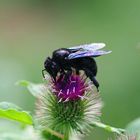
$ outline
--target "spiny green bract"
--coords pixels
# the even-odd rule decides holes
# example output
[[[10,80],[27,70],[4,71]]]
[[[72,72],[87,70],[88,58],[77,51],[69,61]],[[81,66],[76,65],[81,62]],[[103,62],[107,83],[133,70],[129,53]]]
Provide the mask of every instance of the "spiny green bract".
[[[45,130],[45,128],[50,128],[54,130],[63,134],[74,131],[84,133],[88,130],[89,130],[91,124],[95,121],[99,121],[98,117],[102,114],[101,113],[102,103],[98,93],[90,93],[86,94],[86,98],[82,99],[84,100],[80,100],[65,102],[58,102],[58,100],[54,94],[52,93],[46,93],[38,99],[37,108],[37,118],[38,124],[42,126]]]

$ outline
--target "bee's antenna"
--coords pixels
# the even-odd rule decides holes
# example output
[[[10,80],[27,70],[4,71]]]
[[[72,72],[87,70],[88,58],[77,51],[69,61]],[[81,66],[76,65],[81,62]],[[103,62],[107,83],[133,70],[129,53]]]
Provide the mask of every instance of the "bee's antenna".
[[[42,75],[44,79],[45,77],[44,71],[47,69],[43,69],[42,71]]]
[[[51,60],[51,58],[49,57],[46,59]]]

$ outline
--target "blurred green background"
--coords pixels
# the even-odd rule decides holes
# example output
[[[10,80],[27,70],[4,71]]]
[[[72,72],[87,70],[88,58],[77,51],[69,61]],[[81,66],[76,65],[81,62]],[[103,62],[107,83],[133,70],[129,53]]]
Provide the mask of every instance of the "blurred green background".
[[[103,110],[102,121],[113,126],[124,128],[130,121],[140,116],[140,36],[140,0],[108,0],[104,1],[98,0],[76,0],[78,1],[70,0],[53,1],[45,0],[1,0],[0,3],[0,101],[7,101],[12,102],[33,113],[34,103],[34,98],[23,88],[15,86],[14,83],[18,80],[24,79],[38,83],[43,82],[41,72],[43,68],[43,63],[46,57],[51,55],[52,51],[61,47],[68,47],[86,43],[97,42],[103,42],[107,45],[106,49],[114,51],[109,55],[100,57],[96,59],[98,64],[99,71],[97,77],[100,83],[100,89],[102,98],[105,104]],[[90,135],[85,139],[90,140],[106,140],[111,134],[100,129],[94,129]],[[4,128],[11,124],[3,125],[6,123],[1,118],[0,125],[6,126],[0,130],[1,132],[10,128]],[[14,122],[12,122],[14,127]]]

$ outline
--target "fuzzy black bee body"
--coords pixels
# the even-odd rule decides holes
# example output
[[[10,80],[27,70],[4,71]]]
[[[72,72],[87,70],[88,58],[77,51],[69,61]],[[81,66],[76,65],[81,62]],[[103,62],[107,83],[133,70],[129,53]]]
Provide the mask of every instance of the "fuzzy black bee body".
[[[90,78],[90,79],[96,87],[98,90],[99,84],[95,77],[96,77],[97,71],[97,66],[95,60],[91,57],[96,57],[102,55],[110,53],[112,51],[103,51],[98,49],[105,47],[104,46],[106,45],[102,43],[91,43],[93,44],[88,44],[74,47],[70,48],[62,48],[54,51],[51,59],[49,56],[45,61],[44,64],[45,69],[42,71],[44,72],[44,70],[47,71],[53,78],[55,80],[58,73],[60,73],[60,77],[64,78],[64,86],[69,78],[69,77],[72,73],[72,69],[75,69],[77,74],[79,74],[79,71],[82,70],[85,72],[86,76]],[[44,73],[42,74],[44,75]]]

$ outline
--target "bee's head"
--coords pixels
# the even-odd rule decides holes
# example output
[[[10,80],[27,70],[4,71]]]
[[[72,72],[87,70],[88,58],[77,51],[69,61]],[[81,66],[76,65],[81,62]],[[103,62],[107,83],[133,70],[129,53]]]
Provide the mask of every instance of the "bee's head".
[[[49,57],[45,60],[44,65],[45,69],[50,75],[50,77],[51,75],[53,79],[56,80],[56,77],[59,70],[59,67],[56,62],[55,62]]]

